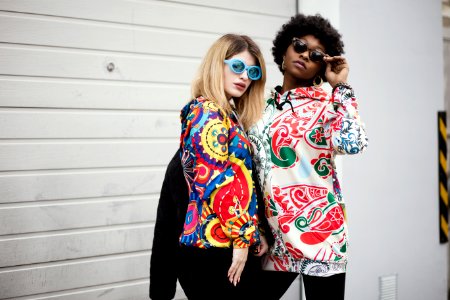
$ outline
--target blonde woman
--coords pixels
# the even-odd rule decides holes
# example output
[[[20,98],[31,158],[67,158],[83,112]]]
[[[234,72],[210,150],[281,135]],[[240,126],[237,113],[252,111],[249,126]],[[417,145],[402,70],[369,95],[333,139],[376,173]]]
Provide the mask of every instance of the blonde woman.
[[[260,267],[258,257],[265,253],[268,247],[258,228],[258,209],[252,175],[251,145],[245,132],[261,117],[264,103],[265,66],[263,57],[259,48],[252,39],[243,35],[227,34],[218,39],[209,50],[204,58],[192,87],[193,99],[181,110],[181,127],[180,148],[168,168],[161,193],[152,251],[150,285],[150,298],[155,299],[170,299],[174,296],[177,277],[188,299],[231,299],[235,297],[251,297],[255,289],[254,280]],[[249,247],[254,248],[255,256],[249,254]]]

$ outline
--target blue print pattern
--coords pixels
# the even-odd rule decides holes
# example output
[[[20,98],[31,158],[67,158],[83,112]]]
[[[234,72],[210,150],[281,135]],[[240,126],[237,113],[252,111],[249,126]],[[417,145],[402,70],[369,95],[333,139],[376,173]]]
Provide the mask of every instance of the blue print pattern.
[[[368,144],[368,139],[365,133],[364,127],[357,112],[357,102],[352,90],[343,86],[338,86],[333,95],[334,101],[334,105],[336,112],[335,117],[336,119],[332,121],[331,127],[333,128],[332,133],[332,145],[337,154],[357,154],[365,149]]]

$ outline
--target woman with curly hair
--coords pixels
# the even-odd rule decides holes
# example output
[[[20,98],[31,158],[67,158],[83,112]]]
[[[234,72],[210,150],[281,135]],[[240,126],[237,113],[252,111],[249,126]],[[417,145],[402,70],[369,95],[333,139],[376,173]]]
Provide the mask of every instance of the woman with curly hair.
[[[347,60],[342,56],[343,46],[341,35],[321,15],[309,16],[298,14],[285,23],[273,41],[272,54],[283,75],[283,84],[275,88],[267,101],[262,119],[248,132],[255,151],[254,158],[265,205],[265,212],[274,240],[263,264],[262,284],[271,288],[264,289],[264,299],[279,299],[298,275],[302,274],[307,299],[344,299],[348,241],[345,207],[334,162],[336,154],[357,154],[367,147],[367,138],[358,114],[358,106],[353,90],[347,81],[349,66]],[[332,86],[331,94],[321,86],[326,81]]]

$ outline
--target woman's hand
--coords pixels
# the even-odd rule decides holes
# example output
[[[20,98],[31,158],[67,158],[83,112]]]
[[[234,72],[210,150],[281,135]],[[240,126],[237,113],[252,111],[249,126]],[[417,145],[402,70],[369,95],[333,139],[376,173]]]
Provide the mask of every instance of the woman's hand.
[[[326,78],[331,86],[334,87],[339,82],[347,82],[347,79],[349,71],[349,66],[346,60],[343,56],[325,56],[323,61],[327,64],[325,74]]]
[[[232,262],[231,266],[228,271],[228,277],[231,283],[235,285],[236,286],[239,281],[247,260],[249,248],[234,248],[233,251],[233,255]]]
[[[255,252],[254,250],[255,256],[261,256],[268,252],[269,246],[265,237],[261,235],[260,238],[260,244],[257,246]]]

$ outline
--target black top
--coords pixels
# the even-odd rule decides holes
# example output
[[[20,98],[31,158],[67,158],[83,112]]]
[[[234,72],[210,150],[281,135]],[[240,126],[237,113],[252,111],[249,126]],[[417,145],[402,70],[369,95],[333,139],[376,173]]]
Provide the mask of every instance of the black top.
[[[160,300],[173,299],[176,292],[176,288],[178,268],[183,265],[179,263],[180,246],[179,239],[183,229],[187,208],[189,201],[189,193],[185,178],[181,161],[180,149],[178,149],[169,163],[165,173],[165,177],[162,186],[157,211],[150,265],[150,298],[154,300]],[[254,180],[258,203],[258,214],[260,222],[259,226],[263,228],[269,244],[274,241],[264,214],[264,205],[258,181],[255,177],[256,171],[252,172]]]
[[[162,299],[173,299],[176,291],[177,273],[176,269],[178,264],[179,240],[178,240],[183,228],[189,197],[188,189],[186,183],[183,172],[180,155],[180,150],[178,150],[171,160],[166,170],[165,177],[162,186],[158,207],[152,247],[150,270],[150,298],[159,300]]]

